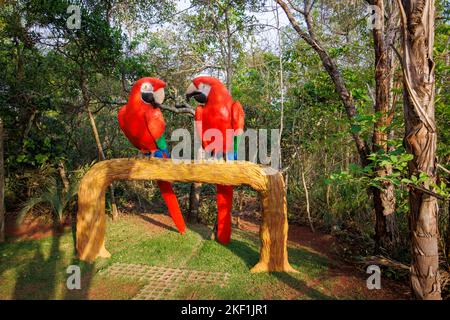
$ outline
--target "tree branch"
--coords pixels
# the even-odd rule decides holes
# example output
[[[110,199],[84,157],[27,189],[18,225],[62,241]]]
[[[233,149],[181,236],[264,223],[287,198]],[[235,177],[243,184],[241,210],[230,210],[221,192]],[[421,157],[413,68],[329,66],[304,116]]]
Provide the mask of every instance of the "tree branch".
[[[314,49],[319,56],[326,71],[332,80],[336,90],[340,96],[347,114],[347,117],[352,124],[356,115],[356,108],[353,99],[335,62],[330,56],[317,39],[315,39],[312,20],[310,15],[308,13],[305,17],[308,27],[309,34],[302,29],[286,2],[282,0],[275,0],[281,7],[285,13],[294,29],[302,39]],[[356,132],[352,132],[352,136],[354,140],[363,165],[367,165],[368,161],[367,157],[369,148],[366,142]]]
[[[288,0],[289,4],[293,10],[294,10],[302,14],[303,15],[307,14],[306,13],[303,9],[301,9],[297,6],[293,4],[292,0]]]
[[[439,164],[437,164],[438,169],[439,168],[448,174],[450,174],[450,170],[446,169],[446,168]]]
[[[195,110],[193,107],[186,103],[181,103],[183,104],[176,104],[173,106],[164,105],[160,106],[161,109],[170,111],[178,114],[182,114],[184,113],[189,115],[193,117],[195,114]]]
[[[447,201],[450,199],[436,193],[432,191],[421,187],[416,185],[411,184],[407,184],[407,186],[420,191],[431,196],[443,201]]]

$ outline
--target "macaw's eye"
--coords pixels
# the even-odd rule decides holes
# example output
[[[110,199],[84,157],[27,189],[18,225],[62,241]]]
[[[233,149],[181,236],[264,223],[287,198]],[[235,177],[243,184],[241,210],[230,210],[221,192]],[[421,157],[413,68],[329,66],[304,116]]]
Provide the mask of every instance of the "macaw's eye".
[[[141,88],[141,92],[153,92],[153,85],[152,87],[151,83],[146,83],[142,84]]]

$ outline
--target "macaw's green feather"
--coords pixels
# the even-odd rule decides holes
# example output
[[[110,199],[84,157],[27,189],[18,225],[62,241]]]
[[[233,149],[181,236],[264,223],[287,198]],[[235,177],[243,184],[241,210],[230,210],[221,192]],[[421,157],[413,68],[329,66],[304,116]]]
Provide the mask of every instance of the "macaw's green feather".
[[[238,154],[238,150],[242,135],[237,135],[235,136],[234,137],[234,153],[237,155]]]
[[[160,138],[156,140],[156,143],[159,149],[162,150],[167,150],[167,144],[165,139],[164,132]]]

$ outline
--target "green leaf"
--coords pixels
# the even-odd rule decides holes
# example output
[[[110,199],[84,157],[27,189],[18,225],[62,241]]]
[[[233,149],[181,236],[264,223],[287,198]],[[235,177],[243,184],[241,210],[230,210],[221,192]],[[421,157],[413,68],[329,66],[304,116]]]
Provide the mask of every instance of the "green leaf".
[[[46,162],[48,159],[48,155],[40,154],[39,154],[35,156],[35,160],[36,160],[38,164],[42,164]]]
[[[362,129],[363,128],[359,125],[357,125],[353,124],[351,127],[351,132],[354,133],[359,133]]]
[[[397,163],[398,161],[398,157],[394,155],[392,155],[389,157],[390,159],[393,163]]]

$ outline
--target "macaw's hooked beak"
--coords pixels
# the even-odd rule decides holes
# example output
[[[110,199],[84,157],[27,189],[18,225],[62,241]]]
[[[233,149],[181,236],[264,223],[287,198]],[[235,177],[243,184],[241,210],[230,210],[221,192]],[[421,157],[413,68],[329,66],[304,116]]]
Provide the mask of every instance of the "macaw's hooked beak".
[[[141,92],[141,97],[143,101],[149,104],[153,104],[155,102],[153,92]]]
[[[197,102],[202,104],[206,103],[207,99],[206,95],[201,92],[197,91],[194,92],[189,94],[186,94],[186,100],[188,101],[193,97]]]
[[[207,102],[207,96],[202,92],[197,89],[193,83],[191,83],[186,92],[186,100],[188,101],[192,98],[193,98],[199,103],[203,104]]]
[[[156,108],[160,108],[161,106],[161,104],[160,103],[156,101],[155,96],[153,92],[141,92],[141,97],[144,102],[151,105]]]

